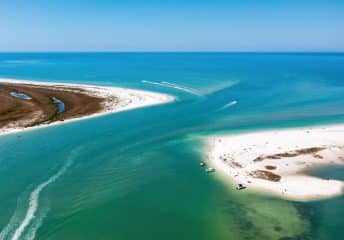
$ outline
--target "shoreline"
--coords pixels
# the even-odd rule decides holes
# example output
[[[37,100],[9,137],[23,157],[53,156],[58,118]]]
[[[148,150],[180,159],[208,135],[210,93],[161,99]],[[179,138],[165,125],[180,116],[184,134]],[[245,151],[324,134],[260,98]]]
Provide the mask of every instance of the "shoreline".
[[[104,100],[101,104],[101,110],[93,113],[75,117],[71,117],[64,120],[59,120],[47,123],[43,123],[32,126],[22,127],[17,127],[17,126],[0,129],[0,136],[25,131],[33,130],[45,127],[54,126],[61,124],[68,123],[72,121],[77,121],[109,114],[130,110],[132,109],[162,104],[175,101],[176,97],[166,94],[158,93],[142,90],[131,89],[116,87],[96,85],[80,84],[69,83],[47,82],[14,79],[4,78],[0,78],[0,84],[22,84],[28,86],[32,86],[32,88],[40,88],[50,87],[55,90],[64,91],[67,93],[75,93],[87,95],[89,97],[97,98]]]
[[[301,201],[308,201],[325,199],[338,196],[344,193],[344,181],[332,179],[324,179],[314,176],[308,175],[309,171],[315,169],[330,166],[344,166],[344,124],[336,124],[334,125],[324,125],[299,128],[293,128],[277,130],[268,130],[212,136],[206,138],[206,157],[211,165],[223,178],[234,186],[241,183],[248,188],[242,191],[250,191],[279,197],[290,200]]]

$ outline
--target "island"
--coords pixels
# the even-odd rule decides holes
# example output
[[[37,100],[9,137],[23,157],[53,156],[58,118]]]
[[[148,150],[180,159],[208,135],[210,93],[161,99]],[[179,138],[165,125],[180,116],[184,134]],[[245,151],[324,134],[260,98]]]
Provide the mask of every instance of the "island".
[[[135,108],[165,103],[175,100],[173,96],[146,91],[106,86],[98,86],[79,84],[73,84],[42,82],[7,79],[0,79],[0,134],[5,134],[35,127],[40,127],[72,120],[80,119],[97,116],[104,114],[122,111]]]

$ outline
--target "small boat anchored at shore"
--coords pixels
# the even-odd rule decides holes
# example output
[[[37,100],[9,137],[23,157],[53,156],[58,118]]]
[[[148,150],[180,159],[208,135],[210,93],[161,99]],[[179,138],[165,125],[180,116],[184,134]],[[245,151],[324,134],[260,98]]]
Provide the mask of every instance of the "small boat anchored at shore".
[[[207,164],[203,161],[201,161],[200,164],[201,167],[205,166]]]
[[[240,182],[236,188],[236,190],[242,190],[247,188],[248,187],[242,184]]]
[[[205,171],[208,173],[214,172],[216,170],[213,168],[209,167],[208,169],[207,167]]]

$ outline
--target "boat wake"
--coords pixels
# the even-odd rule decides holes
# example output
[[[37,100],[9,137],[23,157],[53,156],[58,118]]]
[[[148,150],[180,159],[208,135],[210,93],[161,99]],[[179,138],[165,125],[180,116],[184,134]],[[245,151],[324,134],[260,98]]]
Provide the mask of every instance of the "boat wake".
[[[39,228],[42,224],[43,220],[47,214],[48,210],[49,209],[45,209],[43,213],[37,218],[35,222],[32,223],[30,228],[27,232],[23,237],[23,239],[28,240],[33,240],[35,239],[36,233]]]
[[[67,160],[65,164],[53,175],[48,179],[40,184],[30,193],[28,205],[25,215],[21,216],[20,210],[21,204],[19,204],[22,201],[18,201],[18,206],[9,222],[3,229],[0,233],[0,240],[10,239],[12,240],[16,240],[20,239],[25,232],[27,230],[27,233],[25,239],[33,239],[35,236],[37,230],[40,226],[45,215],[47,211],[39,217],[38,218],[36,213],[38,209],[39,205],[39,200],[41,192],[48,186],[53,183],[65,173],[72,163],[77,151],[73,150]],[[26,230],[29,225],[31,225],[30,229]],[[22,218],[22,220],[19,219]]]
[[[144,83],[148,83],[150,84],[157,85],[167,87],[173,88],[178,90],[182,91],[195,95],[199,96],[202,94],[196,89],[195,89],[188,87],[180,85],[167,82],[155,82],[143,80],[140,82]]]
[[[188,87],[181,85],[171,83],[163,81],[162,83],[161,81],[161,83],[172,87],[178,89],[188,92],[193,94],[200,95],[200,92],[196,89]]]

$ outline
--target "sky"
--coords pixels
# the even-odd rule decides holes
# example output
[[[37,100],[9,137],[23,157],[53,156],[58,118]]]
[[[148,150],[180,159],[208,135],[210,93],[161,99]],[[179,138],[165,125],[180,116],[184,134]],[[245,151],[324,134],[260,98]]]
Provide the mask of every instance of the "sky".
[[[25,52],[46,51],[241,51],[258,52],[283,51],[340,52],[344,51],[344,0],[312,0],[287,0],[283,1],[277,0],[208,0],[190,0],[158,1],[152,0],[140,1],[128,0],[124,1],[104,0],[0,0],[0,52],[15,51]]]

